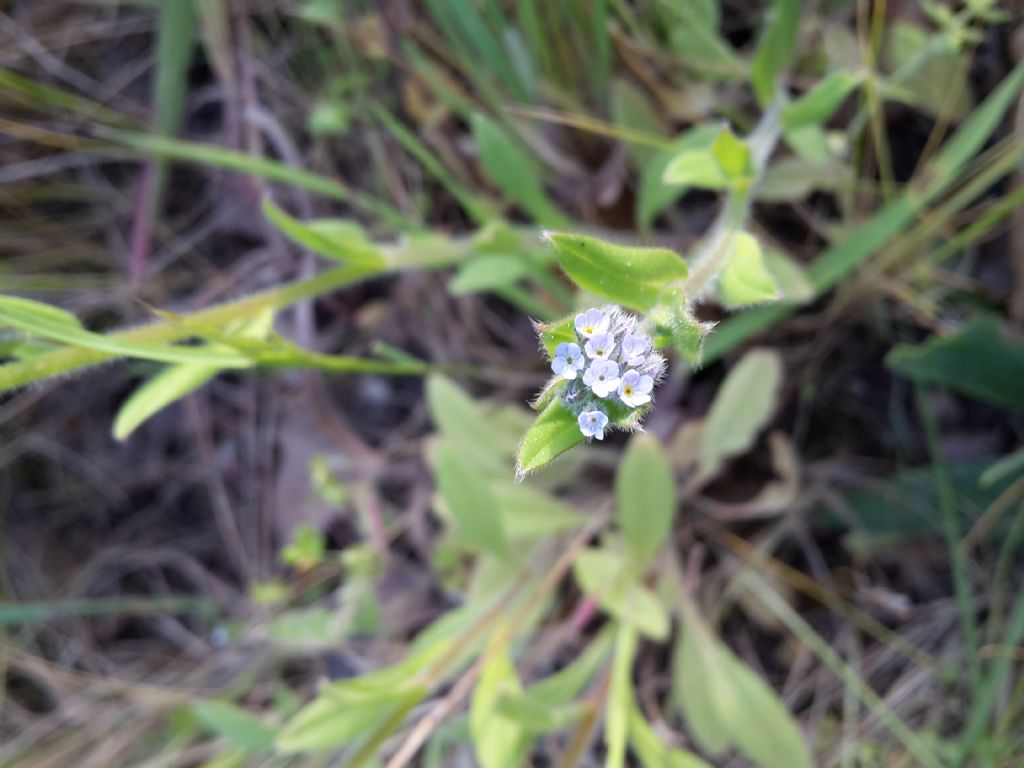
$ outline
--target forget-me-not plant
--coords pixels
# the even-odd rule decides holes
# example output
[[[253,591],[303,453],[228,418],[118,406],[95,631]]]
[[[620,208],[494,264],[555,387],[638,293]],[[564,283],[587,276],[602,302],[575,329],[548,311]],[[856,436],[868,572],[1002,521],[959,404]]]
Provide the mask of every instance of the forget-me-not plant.
[[[556,346],[550,363],[555,377],[545,390],[560,398],[562,402],[576,417],[581,432],[585,437],[602,440],[609,425],[635,429],[651,406],[654,385],[664,374],[666,364],[664,358],[653,350],[652,338],[644,331],[638,318],[615,305],[589,309],[575,316],[572,326],[576,341],[563,341]]]

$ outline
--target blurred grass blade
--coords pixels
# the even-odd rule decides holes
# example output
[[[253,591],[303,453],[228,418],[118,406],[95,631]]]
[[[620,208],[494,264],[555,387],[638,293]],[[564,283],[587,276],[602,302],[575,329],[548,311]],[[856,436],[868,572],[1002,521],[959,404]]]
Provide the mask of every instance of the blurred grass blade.
[[[569,220],[551,204],[544,189],[542,169],[535,159],[520,145],[515,137],[485,115],[476,113],[471,120],[472,131],[481,162],[489,178],[501,192],[524,209],[536,222],[544,226],[565,228]]]
[[[186,316],[184,323],[163,320],[137,328],[114,332],[106,335],[90,334],[89,344],[60,349],[34,357],[31,361],[0,364],[0,393],[119,357],[136,357],[139,346],[152,352],[153,346],[188,338],[194,333],[187,328],[188,323],[215,326],[250,317],[265,311],[281,309],[303,300],[380,274],[384,270],[359,266],[347,266],[213,307]],[[162,362],[197,362],[214,363],[223,367],[227,358],[195,350],[190,358],[186,347],[159,347],[176,353],[174,358],[158,360]],[[101,347],[92,337],[104,340]],[[0,297],[0,302],[9,301],[11,297]],[[151,355],[141,355],[145,359],[156,359]]]
[[[176,0],[160,4],[155,68],[153,72],[153,96],[155,103],[155,119],[154,130],[157,136],[172,137],[177,134],[183,119],[185,99],[188,85],[188,73],[193,53],[196,24],[195,6],[193,0]],[[157,157],[149,161],[143,171],[140,186],[140,203],[136,208],[132,236],[131,271],[133,282],[138,284],[148,260],[152,222],[157,215],[168,175],[168,163],[166,158]],[[202,0],[206,2],[216,2],[220,0]]]
[[[79,325],[70,323],[53,313],[53,308],[30,301],[13,297],[0,296],[0,327],[4,326],[89,351],[168,363],[204,363],[226,368],[248,368],[254,363],[249,358],[235,352],[199,347],[173,346],[161,343],[133,341],[87,331]],[[34,362],[39,364],[39,357]]]
[[[373,266],[384,266],[385,258],[380,249],[375,246],[358,222],[340,219],[322,219],[303,222],[292,217],[272,202],[268,197],[262,203],[262,210],[267,219],[288,238],[300,246],[335,262]]]
[[[80,599],[40,602],[0,602],[0,626],[12,626],[43,623],[60,619],[123,615],[152,616],[172,614],[201,614],[209,616],[215,615],[216,605],[212,600],[196,597],[164,598],[134,597]]]
[[[105,131],[106,137],[127,147],[159,158],[203,165],[244,173],[308,190],[352,205],[401,231],[410,229],[408,217],[386,202],[350,189],[339,181],[268,158],[254,156],[219,146],[125,131]]]
[[[221,368],[214,366],[188,364],[173,366],[159,373],[136,390],[119,410],[115,419],[112,432],[116,440],[124,440],[134,432],[139,426],[161,410],[199,388],[219,373]]]
[[[739,577],[741,583],[766,609],[779,618],[794,635],[809,648],[878,719],[907,749],[916,759],[920,765],[926,768],[942,768],[945,764],[933,751],[929,742],[914,732],[894,713],[880,696],[873,691],[855,671],[843,661],[829,643],[801,618],[794,609],[771,588],[765,580],[753,574],[746,572]]]
[[[773,0],[751,67],[751,79],[754,90],[760,104],[766,106],[774,100],[778,80],[788,67],[793,56],[798,35],[801,15],[801,0]]]

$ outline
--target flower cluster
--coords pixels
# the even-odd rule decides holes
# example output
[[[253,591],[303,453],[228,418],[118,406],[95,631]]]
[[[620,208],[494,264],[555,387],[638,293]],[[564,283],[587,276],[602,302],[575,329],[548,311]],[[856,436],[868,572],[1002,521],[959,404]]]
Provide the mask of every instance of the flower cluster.
[[[593,308],[576,315],[574,322],[576,341],[557,344],[550,366],[562,384],[561,393],[562,400],[576,416],[582,435],[602,440],[609,421],[634,425],[651,404],[653,387],[665,371],[665,359],[653,349],[651,337],[642,331],[638,319],[615,305],[601,308]]]

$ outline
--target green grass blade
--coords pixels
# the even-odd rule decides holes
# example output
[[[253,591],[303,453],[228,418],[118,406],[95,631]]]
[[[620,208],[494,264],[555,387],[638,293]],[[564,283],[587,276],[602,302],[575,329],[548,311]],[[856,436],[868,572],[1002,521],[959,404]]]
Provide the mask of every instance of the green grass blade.
[[[34,602],[0,602],[0,626],[12,626],[44,623],[60,619],[121,615],[138,615],[193,614],[200,613],[212,616],[216,610],[216,604],[208,599],[193,597],[169,598],[126,597],[85,600],[69,600]]]
[[[352,190],[340,182],[311,172],[289,166],[273,159],[252,156],[245,153],[214,145],[174,139],[148,134],[119,131],[109,131],[106,136],[112,140],[135,150],[168,160],[174,160],[245,173],[307,190],[330,198],[348,203],[394,227],[399,231],[410,230],[408,217],[386,202]]]

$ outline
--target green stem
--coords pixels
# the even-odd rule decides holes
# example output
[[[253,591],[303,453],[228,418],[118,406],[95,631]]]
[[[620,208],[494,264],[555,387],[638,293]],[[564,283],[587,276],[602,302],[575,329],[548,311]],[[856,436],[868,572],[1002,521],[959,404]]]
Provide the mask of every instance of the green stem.
[[[684,290],[689,302],[698,301],[705,295],[724,268],[732,251],[732,241],[735,234],[745,228],[749,216],[752,191],[761,180],[769,158],[781,135],[781,121],[782,99],[777,99],[773,107],[765,113],[748,138],[755,180],[748,186],[731,189],[728,193],[724,204],[706,239],[691,264],[690,273],[684,284]]]

